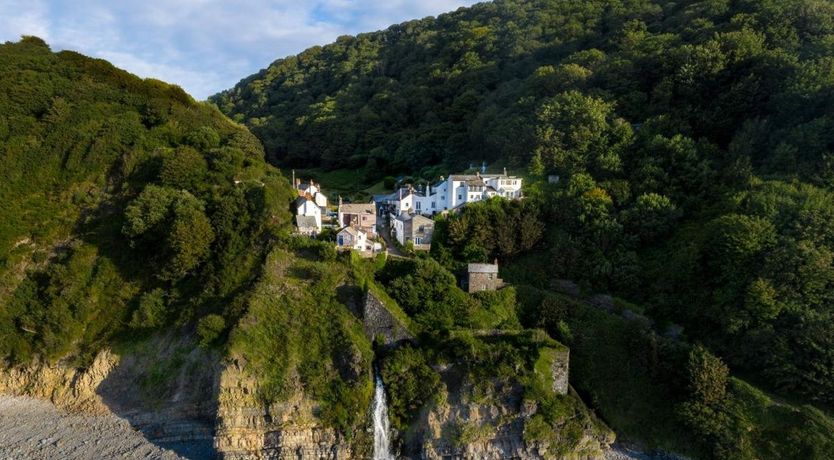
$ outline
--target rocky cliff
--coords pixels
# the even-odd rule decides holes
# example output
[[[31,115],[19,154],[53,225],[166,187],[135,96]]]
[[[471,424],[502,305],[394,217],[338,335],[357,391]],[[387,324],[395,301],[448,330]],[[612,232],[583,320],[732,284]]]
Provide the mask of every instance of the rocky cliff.
[[[108,349],[98,354],[89,367],[81,369],[38,362],[33,362],[27,366],[8,367],[0,370],[0,394],[27,396],[48,400],[61,408],[98,414],[105,414],[109,410],[96,390],[119,362],[119,358]]]
[[[490,394],[485,394],[470,383],[461,383],[453,366],[438,369],[443,377],[444,389],[442,396],[430,409],[424,411],[407,432],[402,434],[404,456],[432,460],[452,459],[461,460],[494,460],[589,459],[602,458],[609,445],[614,441],[614,434],[584,409],[570,415],[574,420],[564,424],[565,433],[554,432],[555,437],[547,440],[535,440],[528,431],[539,409],[536,403],[524,398],[523,389],[516,385],[505,386],[497,383]],[[559,396],[567,407],[581,407],[581,403],[574,394]]]
[[[331,460],[367,457],[367,447],[363,448],[361,442],[350,442],[330,428],[323,427],[317,416],[318,405],[298,394],[289,400],[278,403],[266,404],[259,397],[258,381],[246,372],[241,362],[233,361],[223,371],[220,384],[217,433],[214,447],[228,460],[259,459]]]
[[[120,354],[109,349],[102,350],[87,368],[77,368],[64,365],[34,362],[27,366],[8,367],[0,370],[0,394],[27,396],[48,400],[64,410],[96,414],[114,414],[122,418],[154,444],[174,450],[181,454],[207,458],[216,456],[212,446],[215,422],[217,394],[221,367],[218,353],[198,348],[188,337],[170,334],[153,337]]]

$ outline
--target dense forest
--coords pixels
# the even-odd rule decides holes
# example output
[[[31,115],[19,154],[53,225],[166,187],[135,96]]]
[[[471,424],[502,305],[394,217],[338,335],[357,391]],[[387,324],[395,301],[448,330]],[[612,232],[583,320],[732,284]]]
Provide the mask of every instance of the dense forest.
[[[706,381],[725,379],[729,370],[782,398],[829,411],[834,403],[834,238],[829,227],[834,214],[834,3],[825,0],[738,1],[593,0],[583,3],[556,0],[488,2],[434,18],[406,22],[383,31],[345,38],[279,61],[211,99],[226,114],[246,124],[262,140],[270,160],[280,165],[365,171],[363,179],[372,184],[387,175],[408,175],[434,181],[440,171],[453,171],[482,160],[524,172],[529,184],[523,204],[486,203],[440,221],[431,255],[451,271],[465,262],[498,259],[509,265],[512,280],[548,290],[562,279],[575,280],[586,292],[611,292],[653,320],[653,329],[700,346],[670,358],[665,365],[701,368]],[[694,384],[703,405],[687,404],[681,395],[662,398],[662,404],[676,404],[677,420],[702,438],[702,455],[730,459],[766,455],[747,451],[739,420],[750,419],[736,412],[741,403],[704,393],[706,384]],[[559,339],[571,344],[570,324],[590,328],[568,306],[556,308],[536,302],[528,326],[545,324],[548,311],[558,318],[547,328]],[[647,374],[675,392],[688,386],[664,365],[657,343],[636,348],[651,364]],[[591,369],[574,382],[607,403]],[[640,335],[622,342],[634,346]]]
[[[276,169],[266,164],[261,144],[242,126],[232,123],[213,107],[196,102],[178,87],[153,80],[142,80],[107,63],[70,52],[53,53],[41,39],[26,36],[21,42],[0,44],[0,216],[0,360],[22,364],[34,358],[85,365],[110,339],[141,335],[161,327],[194,327],[207,345],[223,337],[243,312],[249,285],[257,278],[273,237],[286,232],[289,221],[290,186]]]

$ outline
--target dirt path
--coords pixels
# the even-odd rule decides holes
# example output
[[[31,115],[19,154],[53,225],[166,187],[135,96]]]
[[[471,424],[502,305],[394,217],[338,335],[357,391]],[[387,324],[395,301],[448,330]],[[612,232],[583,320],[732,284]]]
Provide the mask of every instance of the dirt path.
[[[100,416],[67,414],[46,401],[22,397],[0,396],[0,459],[154,459],[177,460],[182,458],[169,450],[165,450],[149,442],[126,421],[114,415],[104,415]]]

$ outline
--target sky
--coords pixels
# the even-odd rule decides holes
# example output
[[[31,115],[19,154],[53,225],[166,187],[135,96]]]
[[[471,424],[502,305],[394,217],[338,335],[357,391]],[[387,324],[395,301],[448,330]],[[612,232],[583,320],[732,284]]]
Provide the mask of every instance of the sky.
[[[54,51],[68,49],[110,61],[115,65],[143,77],[152,77],[179,85],[200,100],[233,86],[241,79],[267,66],[276,59],[298,53],[311,46],[330,43],[340,36],[383,29],[392,24],[439,14],[476,3],[471,0],[116,0],[0,0],[0,42],[17,41],[21,35],[34,35],[46,40]]]

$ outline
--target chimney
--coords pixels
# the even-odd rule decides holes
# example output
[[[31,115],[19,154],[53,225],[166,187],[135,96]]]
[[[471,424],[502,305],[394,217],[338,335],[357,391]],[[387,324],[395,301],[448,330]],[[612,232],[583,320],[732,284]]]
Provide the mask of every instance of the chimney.
[[[507,176],[507,170],[505,166],[503,169],[503,175],[506,176]]]
[[[340,194],[338,197],[338,202],[340,209],[342,205],[342,198]]]
[[[399,200],[402,200],[403,196],[402,198],[402,188],[403,187],[399,188],[398,192]]]
[[[494,265],[498,266],[496,265],[498,265],[498,261],[497,256],[494,260]]]
[[[480,172],[478,171],[476,171],[476,177],[480,178]]]
[[[295,171],[293,168],[292,172],[292,176],[293,186],[296,187],[296,182]]]
[[[429,182],[426,186],[426,197],[431,196],[431,185]]]

